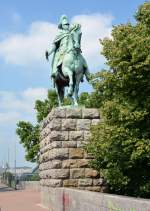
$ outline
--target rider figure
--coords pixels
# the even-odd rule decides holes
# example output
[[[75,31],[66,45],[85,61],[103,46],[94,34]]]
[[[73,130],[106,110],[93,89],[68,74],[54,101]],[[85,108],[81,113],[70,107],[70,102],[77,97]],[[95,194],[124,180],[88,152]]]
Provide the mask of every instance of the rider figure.
[[[46,57],[48,60],[48,56],[53,53],[54,53],[52,60],[52,70],[51,77],[55,78],[57,74],[58,68],[62,63],[63,62],[63,58],[67,50],[68,41],[70,32],[70,25],[67,16],[63,15],[64,16],[61,16],[58,27],[60,29],[58,34],[54,40],[52,50],[46,53]]]
[[[55,38],[53,42],[53,46],[51,50],[49,51],[50,52],[46,51],[46,57],[47,61],[50,54],[51,55],[53,52],[52,64],[52,68],[51,77],[54,78],[57,76],[58,70],[62,63],[64,57],[67,52],[68,48],[68,44],[70,37],[71,34],[76,27],[75,26],[77,25],[74,25],[70,27],[69,20],[68,22],[68,18],[66,15],[62,15],[61,17],[58,25],[59,31],[58,35]],[[85,73],[87,80],[89,80],[88,76],[89,74],[87,65],[85,60],[84,68],[85,66]],[[83,78],[82,76],[81,82],[83,82]],[[77,49],[79,50],[80,53],[81,51],[81,49]]]

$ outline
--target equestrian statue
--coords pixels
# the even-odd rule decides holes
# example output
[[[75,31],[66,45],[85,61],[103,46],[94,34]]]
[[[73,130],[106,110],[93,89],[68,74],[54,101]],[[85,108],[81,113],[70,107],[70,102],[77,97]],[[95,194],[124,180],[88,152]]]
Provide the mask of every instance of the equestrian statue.
[[[65,93],[65,87],[68,87],[68,91],[67,96],[71,99],[72,105],[77,106],[78,106],[78,98],[79,86],[80,82],[83,82],[84,74],[85,76],[87,81],[89,81],[90,75],[86,61],[82,55],[81,46],[81,25],[79,24],[74,24],[70,25],[68,19],[67,15],[63,15],[60,19],[58,26],[59,30],[58,34],[55,38],[52,47],[50,51],[46,51],[45,55],[47,60],[48,60],[50,55],[53,54],[52,61],[51,74],[58,97],[59,106],[62,106],[63,101]]]

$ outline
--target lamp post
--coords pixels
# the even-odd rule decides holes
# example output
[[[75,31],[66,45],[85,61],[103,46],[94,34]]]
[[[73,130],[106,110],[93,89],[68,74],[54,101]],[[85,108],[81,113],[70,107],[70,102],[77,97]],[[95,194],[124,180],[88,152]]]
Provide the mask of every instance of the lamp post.
[[[9,146],[8,148],[8,167],[10,170],[10,165],[9,160],[10,162],[9,156],[10,158],[9,153],[10,155],[9,150]]]
[[[15,139],[15,143],[14,154],[14,177],[15,189],[16,191],[16,141]]]

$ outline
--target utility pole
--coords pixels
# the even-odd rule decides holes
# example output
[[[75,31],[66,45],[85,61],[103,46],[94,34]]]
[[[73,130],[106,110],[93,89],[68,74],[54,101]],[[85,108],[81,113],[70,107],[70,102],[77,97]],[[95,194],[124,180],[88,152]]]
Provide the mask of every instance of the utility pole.
[[[16,139],[15,141],[15,146],[14,151],[15,149],[14,154],[14,174],[15,178],[13,179],[15,179],[14,183],[15,181],[15,190],[16,188]]]
[[[10,169],[9,156],[9,146],[8,149],[8,168]]]

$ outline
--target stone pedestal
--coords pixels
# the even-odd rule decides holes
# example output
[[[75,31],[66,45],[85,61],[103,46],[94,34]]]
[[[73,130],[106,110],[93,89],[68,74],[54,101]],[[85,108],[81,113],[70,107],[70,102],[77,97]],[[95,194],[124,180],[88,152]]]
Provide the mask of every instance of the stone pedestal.
[[[54,108],[47,117],[43,122],[41,126],[41,130],[40,139],[41,139],[40,146],[40,174],[41,180],[40,182],[42,186],[55,187],[72,187],[82,189],[97,191],[101,191],[103,186],[103,181],[100,177],[97,171],[90,169],[88,164],[90,159],[93,158],[85,152],[82,146],[87,143],[90,137],[90,129],[91,125],[95,125],[100,121],[100,117],[98,109],[76,108]]]

